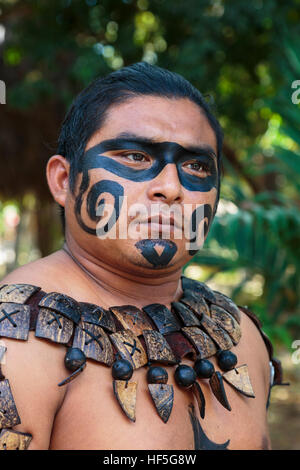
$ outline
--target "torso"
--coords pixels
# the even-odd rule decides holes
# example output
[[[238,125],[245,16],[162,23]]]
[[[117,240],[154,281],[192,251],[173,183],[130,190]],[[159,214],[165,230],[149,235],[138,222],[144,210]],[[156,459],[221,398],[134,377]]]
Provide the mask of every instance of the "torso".
[[[181,389],[176,385],[172,376],[172,368],[168,367],[169,377],[168,383],[174,385],[174,403],[172,413],[167,423],[162,422],[155,409],[147,389],[146,371],[142,369],[134,372],[134,380],[138,382],[137,403],[137,417],[135,423],[130,422],[122,412],[113,394],[111,371],[94,363],[88,365],[85,371],[69,387],[62,407],[56,416],[50,448],[55,449],[153,449],[190,450],[195,449],[194,434],[189,412],[189,405],[192,403],[204,434],[211,441],[210,448],[204,437],[200,440],[204,449],[214,449],[219,445],[231,441],[223,448],[234,449],[260,449],[268,447],[268,439],[264,421],[262,417],[265,412],[263,401],[265,397],[257,395],[255,399],[247,399],[226,388],[227,395],[232,408],[231,413],[220,405],[212,394],[207,383],[202,380],[201,384],[206,400],[206,415],[204,421],[200,418],[196,400],[191,392]],[[251,379],[255,385],[256,394],[259,389],[256,377],[252,374]]]
[[[200,442],[203,449],[223,444],[225,449],[261,449],[270,447],[266,422],[266,405],[268,390],[268,354],[256,328],[246,315],[242,314],[241,326],[243,335],[239,344],[231,350],[237,354],[239,360],[238,365],[247,364],[256,399],[247,398],[233,390],[230,386],[226,386],[226,392],[232,411],[225,410],[211,392],[207,379],[200,382],[206,401],[206,412],[204,421],[200,417],[197,403],[191,391],[179,387],[174,380],[175,365],[166,367],[169,377],[168,384],[174,385],[174,403],[171,415],[167,423],[163,423],[156,411],[147,388],[146,366],[136,370],[131,380],[138,382],[137,393],[136,422],[132,422],[124,415],[113,393],[111,368],[90,360],[82,373],[73,381],[64,387],[53,414],[53,422],[49,444],[49,449],[151,449],[190,450],[195,449],[195,438],[189,410],[192,403],[202,430]],[[21,269],[12,276],[4,279],[2,283],[24,282],[38,285],[47,292],[56,291],[71,296],[77,300],[101,305],[94,287],[90,288],[84,276],[77,274],[73,275],[74,267],[64,259],[64,270],[62,270],[61,257],[55,254],[38,262],[33,269]],[[50,344],[49,353],[57,346],[61,359],[57,359],[58,376],[64,378],[69,374],[63,366],[64,347]],[[25,419],[16,429],[25,432],[35,433],[34,422],[28,427]],[[45,344],[49,342],[34,338],[31,332],[31,341]],[[46,425],[44,431],[40,427],[39,432],[49,432],[50,426]],[[8,349],[15,340],[8,339],[6,342]],[[18,407],[18,385],[16,381],[15,388]],[[189,359],[183,359],[183,363],[194,365]],[[213,359],[216,370],[220,370]],[[248,337],[253,341],[249,345]]]

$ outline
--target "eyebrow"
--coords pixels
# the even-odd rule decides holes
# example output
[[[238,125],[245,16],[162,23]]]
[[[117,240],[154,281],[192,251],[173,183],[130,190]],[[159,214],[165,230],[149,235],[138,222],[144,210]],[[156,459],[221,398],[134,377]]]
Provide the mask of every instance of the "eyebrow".
[[[127,142],[129,141],[134,143],[141,144],[157,144],[162,142],[157,139],[143,136],[128,132],[123,132],[108,140],[117,140]],[[217,159],[217,156],[214,150],[210,145],[206,144],[202,144],[198,145],[194,145],[182,146],[185,150],[196,155],[203,154],[204,152]],[[101,143],[109,142],[105,140]]]

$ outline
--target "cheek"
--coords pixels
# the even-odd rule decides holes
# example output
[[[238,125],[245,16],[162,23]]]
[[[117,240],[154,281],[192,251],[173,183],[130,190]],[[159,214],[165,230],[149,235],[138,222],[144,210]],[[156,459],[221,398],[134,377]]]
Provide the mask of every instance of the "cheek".
[[[142,198],[145,193],[147,184],[141,182],[137,183],[124,178],[122,178],[108,171],[104,170],[95,170],[90,173],[90,180],[88,189],[86,192],[87,195],[93,186],[97,186],[101,181],[106,181],[108,185],[111,181],[111,186],[118,186],[122,188],[123,196],[127,199],[128,205],[131,205],[138,202],[143,202]]]
[[[111,178],[111,174],[107,172],[97,171],[93,171],[89,173],[85,172],[82,176],[81,181],[77,189],[74,207],[74,212],[79,226],[86,232],[92,235],[97,235],[96,226],[103,216],[104,211],[108,205],[113,209],[112,214],[113,220],[109,220],[102,229],[103,233],[106,233],[119,217],[122,204],[122,199],[124,195],[124,189],[122,185],[114,179]]]
[[[91,235],[103,238],[120,236],[123,239],[127,237],[123,233],[130,220],[130,210],[135,217],[136,211],[140,211],[140,206],[144,199],[146,184],[134,183],[102,169],[86,171],[79,179],[75,195],[74,214],[78,224],[82,230]],[[119,233],[120,229],[122,233]]]
[[[188,200],[188,199],[192,200],[192,203],[196,205],[199,204],[210,204],[213,208],[216,202],[217,196],[218,193],[217,188],[213,187],[210,191],[206,192],[196,191],[198,192],[192,192],[194,193],[189,192],[189,198],[187,195],[186,200]]]
[[[188,238],[190,242],[185,246],[190,256],[194,256],[202,247],[206,238],[215,213],[218,192],[215,187],[208,192],[204,193],[204,192],[193,194],[192,201],[194,201],[190,204],[189,211],[185,206],[185,212],[187,216],[185,220],[189,226]]]

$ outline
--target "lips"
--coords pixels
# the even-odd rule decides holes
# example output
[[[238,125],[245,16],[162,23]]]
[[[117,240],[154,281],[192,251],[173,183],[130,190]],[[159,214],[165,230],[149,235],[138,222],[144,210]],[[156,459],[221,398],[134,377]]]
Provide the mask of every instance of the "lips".
[[[174,227],[174,219],[173,217],[169,217],[169,218],[160,214],[159,215],[151,217],[150,216],[147,220],[148,223],[156,223],[164,225],[173,225]]]
[[[175,227],[181,229],[182,229],[182,222],[174,218],[174,216],[167,216],[163,214],[159,214],[148,218],[147,220],[140,222],[143,223],[154,224],[158,224],[162,226],[168,226]]]
[[[157,211],[151,207],[151,211],[148,209],[148,214],[142,211],[136,216],[132,216],[131,224],[144,226],[156,230],[168,229],[172,231],[181,232],[184,230],[184,224],[183,215],[181,211],[174,210],[165,212],[163,211]]]

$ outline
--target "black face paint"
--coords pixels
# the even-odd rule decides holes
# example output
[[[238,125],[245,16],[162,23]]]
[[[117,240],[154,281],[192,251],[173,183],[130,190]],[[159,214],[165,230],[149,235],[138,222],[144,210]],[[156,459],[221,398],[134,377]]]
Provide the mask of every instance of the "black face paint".
[[[135,182],[141,182],[151,180],[160,174],[167,164],[175,164],[181,185],[189,191],[207,192],[214,188],[219,188],[219,174],[214,157],[214,150],[208,146],[185,148],[174,142],[166,142],[158,143],[142,137],[130,136],[122,137],[122,133],[118,138],[106,140],[90,149],[85,153],[79,164],[79,172],[82,172],[82,180],[79,192],[76,198],[75,207],[75,212],[77,220],[82,229],[91,234],[96,235],[96,230],[90,227],[83,222],[81,213],[84,194],[88,189],[90,181],[89,170],[102,168],[122,178]],[[110,192],[115,198],[116,222],[119,216],[121,207],[117,199],[124,194],[123,187],[118,183],[107,180],[97,183],[91,188],[87,196],[87,212],[91,220],[98,222],[102,217],[96,214],[96,205],[101,192]],[[140,151],[150,156],[152,160],[152,167],[145,169],[136,169],[115,160],[111,157],[105,157],[102,153],[116,150],[125,150]],[[190,160],[208,167],[209,175],[204,178],[187,172],[181,165]],[[160,266],[164,259],[172,259],[172,250],[168,249],[162,259],[148,247],[144,253],[153,261],[153,265]],[[104,232],[111,228],[112,224],[108,223],[103,230]],[[195,226],[195,216],[193,214],[191,223]],[[197,250],[190,250],[192,256]]]
[[[177,250],[177,247],[175,243],[169,240],[153,239],[147,239],[138,241],[135,245],[141,252],[141,253],[148,262],[151,263],[154,268],[158,268],[167,266],[168,264],[174,256]],[[164,248],[160,256],[155,249],[155,246],[160,246]]]
[[[198,232],[197,222],[199,224],[203,218],[206,219],[204,223],[204,229],[203,238],[205,238],[208,232],[213,215],[213,213],[210,205],[209,204],[205,204],[203,209],[203,206],[198,206],[192,214],[191,219],[191,229],[192,233],[195,233],[195,235],[191,240],[190,238],[190,243],[196,243],[197,237],[197,230]],[[200,248],[196,249],[189,249],[189,253],[192,257],[193,256],[197,253]],[[199,213],[203,215],[202,219],[199,217]]]
[[[90,219],[97,223],[100,221],[104,211],[104,199],[101,199],[97,205],[97,202],[100,195],[104,193],[112,194],[114,198],[114,213],[108,221],[105,226],[101,228],[102,232],[106,233],[119,218],[121,208],[123,200],[124,190],[120,184],[116,182],[108,180],[103,180],[94,184],[90,190],[87,197],[87,211]],[[87,226],[82,220],[81,211],[83,199],[83,195],[89,183],[89,177],[87,174],[87,179],[83,179],[78,197],[76,198],[75,207],[75,212],[77,220],[80,226],[88,233],[95,235],[97,234],[97,230]],[[100,205],[101,212],[97,215],[96,211]]]
[[[189,413],[194,433],[194,442],[195,450],[229,450],[227,448],[230,442],[228,439],[224,444],[217,444],[212,441],[206,436],[195,413],[194,407],[191,403],[189,406]]]
[[[140,138],[131,139],[118,138],[104,141],[88,150],[84,155],[79,166],[79,172],[85,172],[92,169],[98,168],[102,168],[122,178],[135,182],[142,182],[150,180],[158,176],[167,164],[176,164],[178,175],[181,185],[186,189],[190,191],[195,191],[208,192],[213,188],[217,188],[219,183],[217,167],[213,155],[215,155],[212,149],[208,146],[195,148],[191,149],[187,149],[174,142],[165,142],[159,143]],[[135,169],[119,162],[110,157],[103,156],[103,152],[123,150],[141,151],[153,158],[153,162],[150,168],[144,169]],[[189,173],[182,168],[182,165],[189,160],[202,164],[208,167],[210,175],[205,178]]]

